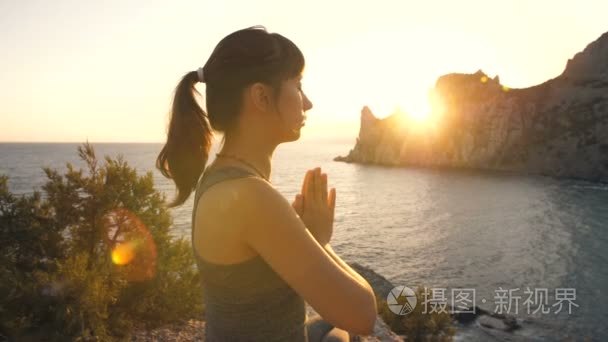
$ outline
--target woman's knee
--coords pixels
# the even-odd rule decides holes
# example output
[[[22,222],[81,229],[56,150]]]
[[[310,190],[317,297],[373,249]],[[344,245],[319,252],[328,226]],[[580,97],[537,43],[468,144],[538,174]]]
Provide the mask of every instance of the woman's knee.
[[[333,325],[324,320],[319,316],[315,316],[307,321],[306,324],[308,339],[311,342],[319,342],[323,341],[324,336],[326,336],[334,327]]]
[[[321,341],[324,342],[349,342],[350,340],[350,334],[346,331],[338,328],[334,328],[328,332],[323,338]]]

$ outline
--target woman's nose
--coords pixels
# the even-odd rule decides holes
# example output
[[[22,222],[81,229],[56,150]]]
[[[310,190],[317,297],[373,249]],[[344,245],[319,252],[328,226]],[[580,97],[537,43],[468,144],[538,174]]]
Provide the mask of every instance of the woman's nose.
[[[310,110],[313,106],[312,102],[309,100],[307,96],[305,96],[304,109],[304,111]]]

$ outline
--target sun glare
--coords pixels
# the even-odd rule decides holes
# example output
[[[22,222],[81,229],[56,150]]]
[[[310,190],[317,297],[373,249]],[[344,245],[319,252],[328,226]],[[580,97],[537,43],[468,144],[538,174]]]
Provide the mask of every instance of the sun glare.
[[[422,123],[427,121],[429,117],[430,108],[422,102],[418,105],[412,107],[412,109],[407,111],[411,119],[419,123]]]
[[[423,135],[436,133],[440,127],[445,108],[442,100],[439,95],[434,92],[431,88],[428,92],[425,100],[417,103],[410,103],[410,105],[397,105],[390,113],[397,116],[400,130],[406,131],[410,134]]]

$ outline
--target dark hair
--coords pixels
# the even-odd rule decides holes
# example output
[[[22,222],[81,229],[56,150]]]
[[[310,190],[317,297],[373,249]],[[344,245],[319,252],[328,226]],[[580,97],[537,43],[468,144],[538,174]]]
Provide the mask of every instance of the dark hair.
[[[197,71],[191,71],[184,75],[175,90],[167,136],[167,141],[157,157],[156,166],[165,177],[174,180],[177,190],[177,195],[167,207],[173,207],[183,204],[195,188],[207,162],[212,140],[213,130],[226,134],[233,129],[242,106],[242,92],[246,86],[259,82],[269,85],[274,91],[274,100],[279,98],[282,81],[298,76],[303,71],[305,62],[303,54],[293,42],[278,33],[269,33],[264,26],[257,25],[234,32],[223,38],[216,46],[203,68],[206,87],[205,95],[207,113],[200,107],[195,98],[195,94],[201,95],[195,88],[198,78]]]

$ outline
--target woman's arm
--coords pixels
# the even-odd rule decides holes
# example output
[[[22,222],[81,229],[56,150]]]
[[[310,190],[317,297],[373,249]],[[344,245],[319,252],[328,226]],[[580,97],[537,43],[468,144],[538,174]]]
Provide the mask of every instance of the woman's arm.
[[[328,244],[322,245],[323,248],[338,265],[356,279],[373,293],[374,293],[373,289],[366,279],[361,276],[337,255],[332,248],[328,242]]]
[[[243,241],[258,253],[275,272],[328,322],[338,328],[362,335],[372,334],[377,317],[377,305],[373,291],[368,288],[368,284],[344,269],[316,240],[282,195],[266,182],[256,177],[249,177],[233,181],[239,192],[233,207],[228,208],[234,217],[238,217],[242,225]]]

